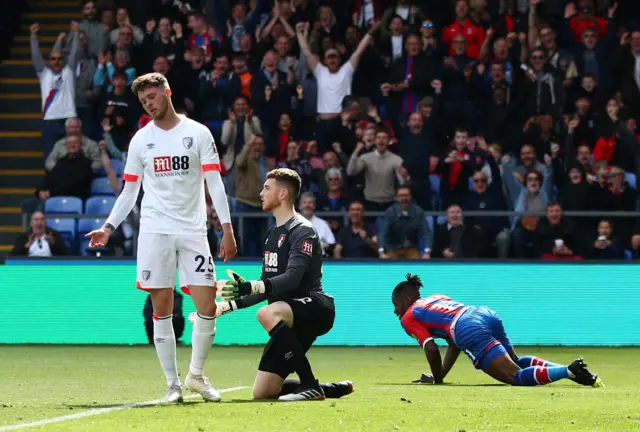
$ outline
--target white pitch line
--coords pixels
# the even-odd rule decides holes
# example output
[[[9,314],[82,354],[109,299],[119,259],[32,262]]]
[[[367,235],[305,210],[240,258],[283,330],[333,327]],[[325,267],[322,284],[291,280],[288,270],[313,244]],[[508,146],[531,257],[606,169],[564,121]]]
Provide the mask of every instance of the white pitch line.
[[[165,400],[159,399],[160,400],[155,400],[138,403],[126,404],[112,407],[93,409],[86,411],[58,417],[44,419],[36,421],[5,426],[0,426],[0,432],[30,428],[61,422],[99,415],[127,409],[144,407],[161,404]],[[225,393],[250,388],[245,386],[239,386],[220,390],[220,393]],[[183,397],[186,399],[201,397],[197,394],[190,395]]]

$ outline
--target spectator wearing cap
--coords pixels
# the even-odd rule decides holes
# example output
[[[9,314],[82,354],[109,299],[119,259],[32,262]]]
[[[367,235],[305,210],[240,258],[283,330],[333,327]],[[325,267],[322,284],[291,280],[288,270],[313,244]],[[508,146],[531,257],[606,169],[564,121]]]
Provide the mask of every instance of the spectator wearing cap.
[[[19,234],[10,255],[15,256],[42,257],[48,257],[64,255],[68,254],[68,249],[62,236],[56,231],[46,226],[46,221],[45,214],[40,211],[35,211],[31,216],[30,225],[27,232]]]
[[[477,60],[480,55],[480,50],[485,38],[485,31],[482,27],[478,26],[471,21],[469,17],[469,8],[467,0],[457,0],[455,4],[455,22],[443,30],[442,37],[444,43],[450,47],[450,55],[454,55],[454,40],[457,35],[462,35],[466,40],[466,55]]]
[[[339,53],[335,49],[330,49],[325,52],[323,64],[319,62],[318,58],[311,52],[308,41],[308,23],[298,23],[296,28],[298,43],[310,69],[316,78],[318,87],[317,112],[319,116],[316,132],[316,139],[318,143],[318,150],[323,154],[330,146],[327,130],[334,118],[338,117],[342,110],[342,100],[351,93],[352,77],[363,53],[373,38],[373,34],[379,28],[379,23],[373,26],[362,39],[357,48],[346,63],[341,66]]]
[[[72,22],[72,39],[71,50],[66,63],[62,53],[62,39],[58,38],[49,56],[48,65],[44,62],[40,49],[38,34],[40,27],[36,22],[30,27],[31,34],[30,45],[32,62],[37,74],[40,83],[43,126],[43,143],[45,158],[50,153],[56,141],[64,132],[64,120],[77,116],[75,101],[75,71],[77,63],[79,47],[78,24]]]
[[[438,224],[435,228],[433,243],[433,257],[450,259],[461,258],[476,258],[478,255],[478,250],[480,246],[480,235],[477,228],[473,226],[465,224],[464,216],[459,205],[451,205],[446,212],[446,224],[442,225]]]
[[[370,258],[377,257],[377,240],[376,231],[374,226],[365,224],[364,213],[364,207],[362,203],[358,201],[354,201],[349,205],[348,212],[349,223],[341,229],[336,239],[336,244],[333,253],[334,258]]]
[[[433,239],[423,210],[412,201],[411,190],[407,187],[402,186],[397,189],[395,203],[385,211],[382,224],[378,238],[378,251],[379,257],[384,259],[391,258],[427,259],[431,258],[432,243]]]
[[[97,143],[93,140],[82,134],[83,124],[80,118],[75,117],[66,120],[65,125],[65,129],[66,135],[77,135],[81,136],[81,145],[83,154],[91,160],[92,171],[96,172],[103,168],[103,166],[100,155],[100,150]],[[62,138],[55,143],[51,152],[47,157],[45,161],[45,169],[50,172],[59,160],[65,158],[68,154],[68,150],[66,142],[66,138]]]
[[[84,199],[90,195],[91,180],[95,177],[91,167],[91,161],[82,153],[82,136],[79,134],[71,134],[66,137],[67,152],[66,156],[58,160],[55,165],[50,171],[46,172],[41,185],[35,193],[42,201],[55,196],[72,196]]]
[[[365,198],[365,208],[370,211],[384,211],[393,204],[396,182],[402,185],[410,180],[408,174],[404,168],[402,159],[388,150],[389,140],[389,133],[384,130],[378,130],[375,137],[376,151],[363,154],[364,144],[360,142],[351,156],[347,168],[348,176],[355,176],[364,170],[365,180],[364,194]]]

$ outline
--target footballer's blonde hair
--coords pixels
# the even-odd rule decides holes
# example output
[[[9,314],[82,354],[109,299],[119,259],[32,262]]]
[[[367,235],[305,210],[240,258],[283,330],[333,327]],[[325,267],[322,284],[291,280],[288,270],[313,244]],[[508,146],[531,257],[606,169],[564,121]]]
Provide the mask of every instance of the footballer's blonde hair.
[[[138,93],[143,90],[149,87],[155,87],[160,89],[165,90],[170,88],[167,80],[165,76],[159,73],[154,72],[143,75],[135,79],[131,87],[133,94],[137,97]]]

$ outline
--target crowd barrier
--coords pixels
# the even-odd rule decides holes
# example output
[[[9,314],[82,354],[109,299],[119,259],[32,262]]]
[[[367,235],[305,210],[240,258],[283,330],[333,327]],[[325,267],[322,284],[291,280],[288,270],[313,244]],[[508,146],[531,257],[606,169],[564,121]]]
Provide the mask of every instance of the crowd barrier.
[[[640,266],[627,262],[600,264],[596,263],[452,262],[434,261],[426,262],[384,261],[361,261],[325,262],[323,282],[326,292],[335,297],[337,316],[333,330],[318,340],[317,345],[352,346],[395,346],[416,344],[402,329],[391,304],[391,290],[408,272],[420,274],[424,283],[423,294],[440,293],[470,305],[488,305],[501,316],[508,334],[516,345],[617,346],[640,344],[640,291],[637,287]],[[88,258],[84,259],[29,259],[7,258],[4,265],[0,265],[0,279],[4,294],[0,303],[0,344],[147,344],[142,313],[147,294],[134,288],[136,276],[135,262],[129,259]],[[221,317],[218,321],[215,345],[263,344],[268,337],[255,319],[255,306]],[[236,260],[226,265],[218,261],[216,269],[218,277],[226,278],[226,269],[231,268],[247,278],[259,278],[261,262]],[[195,310],[191,300],[185,296],[184,316]],[[191,325],[187,322],[183,343],[190,344]]]

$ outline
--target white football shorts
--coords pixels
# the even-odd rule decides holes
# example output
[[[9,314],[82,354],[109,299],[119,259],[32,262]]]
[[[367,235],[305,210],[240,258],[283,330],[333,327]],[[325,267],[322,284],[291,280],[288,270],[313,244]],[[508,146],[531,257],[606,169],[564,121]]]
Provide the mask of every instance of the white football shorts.
[[[180,235],[149,233],[139,233],[137,257],[137,280],[136,287],[143,290],[166,288],[176,288],[176,270],[179,270],[179,281],[182,288],[192,285],[197,286],[214,286],[216,278],[215,269],[206,235],[201,234],[195,235]]]

